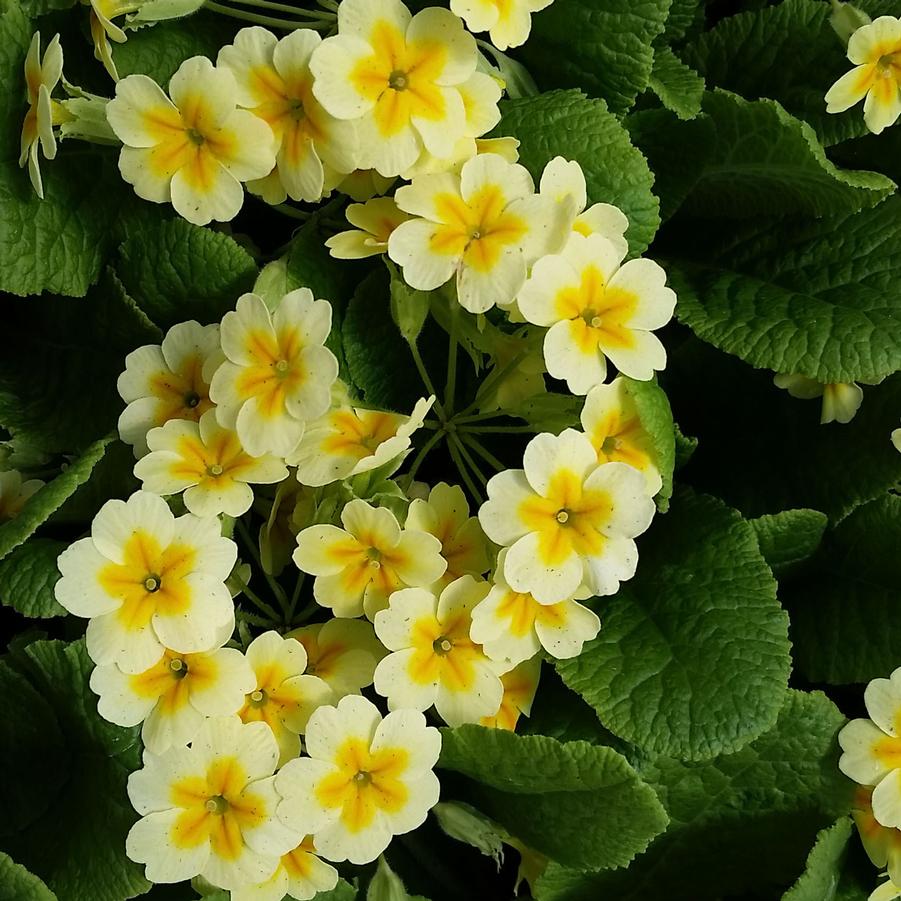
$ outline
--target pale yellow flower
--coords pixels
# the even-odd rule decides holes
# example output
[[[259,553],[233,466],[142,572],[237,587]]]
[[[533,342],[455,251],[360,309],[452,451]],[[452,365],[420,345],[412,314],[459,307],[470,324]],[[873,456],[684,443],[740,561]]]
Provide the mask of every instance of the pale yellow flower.
[[[39,197],[43,199],[43,185],[39,165],[39,150],[48,161],[56,157],[57,145],[53,129],[55,122],[55,112],[60,105],[51,99],[51,94],[62,76],[63,54],[59,41],[59,35],[54,36],[42,57],[40,51],[40,32],[34,32],[25,61],[25,74],[28,108],[22,127],[19,166],[23,168],[27,165],[32,186]]]

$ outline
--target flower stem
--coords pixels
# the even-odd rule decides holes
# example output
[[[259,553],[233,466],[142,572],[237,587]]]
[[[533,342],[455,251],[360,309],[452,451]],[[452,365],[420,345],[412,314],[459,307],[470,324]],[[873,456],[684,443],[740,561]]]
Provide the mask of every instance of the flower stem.
[[[323,22],[315,22],[293,21],[263,15],[230,7],[210,0],[206,0],[204,6],[211,11],[236,19],[274,28],[278,28],[290,31],[299,29],[310,28],[317,30],[326,30],[331,27],[331,23]]]
[[[287,610],[288,601],[285,593],[281,586],[264,568],[255,542],[247,526],[242,520],[238,519],[236,523],[236,529],[249,553],[263,574],[270,589],[278,600],[284,615]],[[277,613],[275,619],[279,619]]]
[[[434,411],[442,423],[447,419],[442,406],[438,400],[438,394],[425,366],[417,345],[414,340],[407,342],[409,348],[418,372],[425,387],[429,394],[435,396],[436,400],[433,407]]]
[[[464,434],[460,436],[464,444],[470,448],[490,465],[499,472],[509,468],[494,455],[479,441],[472,434]]]
[[[418,452],[413,462],[407,475],[412,481],[429,452],[436,446],[445,434],[443,430],[434,433]]]
[[[270,205],[272,209],[292,218],[304,221],[308,221],[311,215],[311,213],[297,208],[287,203]]]
[[[461,425],[458,429],[464,433],[489,434],[517,434],[534,433],[535,429],[531,426],[490,426],[468,425]]]
[[[448,440],[448,449],[464,483],[465,483],[472,496],[480,506],[484,502],[479,490],[473,480],[454,441]]]
[[[461,418],[470,414],[477,408],[482,400],[487,397],[490,392],[495,389],[515,370],[528,354],[528,351],[522,351],[514,356],[508,363],[499,370],[495,367],[491,374],[487,377],[478,390],[473,400],[460,414]]]
[[[326,11],[316,11],[299,8],[293,5],[276,2],[272,2],[272,0],[230,0],[243,6],[248,6],[281,12],[286,12],[300,17],[334,24],[336,17],[334,13]]]
[[[299,571],[295,586],[291,596],[285,616],[285,621],[286,625],[290,625],[293,621],[295,614],[301,591],[305,581],[306,575],[303,571]]]
[[[269,617],[270,624],[274,624],[282,621],[283,617],[270,605],[261,598],[245,584],[242,589],[242,593],[247,597],[264,613]]]
[[[487,483],[487,479],[476,461],[462,441],[461,437],[454,432],[448,432],[449,443],[455,444],[461,456],[472,472],[483,486]]]
[[[449,341],[445,403],[445,409],[448,417],[453,416],[455,397],[458,342],[457,335],[459,304],[451,304],[450,313],[451,322],[449,333]]]

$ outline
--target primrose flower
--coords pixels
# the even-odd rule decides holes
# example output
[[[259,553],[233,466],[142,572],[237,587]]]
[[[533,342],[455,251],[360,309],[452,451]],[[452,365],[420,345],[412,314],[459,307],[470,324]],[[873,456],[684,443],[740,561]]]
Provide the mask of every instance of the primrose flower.
[[[345,212],[348,222],[357,228],[339,233],[327,239],[325,243],[330,250],[331,256],[340,259],[360,259],[381,254],[387,252],[390,234],[401,224],[412,217],[398,208],[394,199],[390,197],[376,197],[364,203],[350,204]]]
[[[253,690],[256,678],[240,650],[220,647],[206,653],[186,654],[166,650],[160,661],[142,673],[128,674],[113,664],[95,667],[90,678],[90,687],[99,696],[98,711],[105,719],[122,726],[134,726],[143,721],[142,740],[147,750],[160,755],[173,746],[184,746],[196,737],[206,717],[235,715],[241,707],[246,693]],[[222,631],[220,645],[230,637]]]
[[[266,176],[275,164],[274,138],[268,125],[261,119],[237,107],[237,87],[232,73],[225,69],[216,69],[206,57],[193,57],[184,61],[168,83],[171,100],[153,80],[142,74],[130,75],[116,84],[116,96],[107,106],[108,122],[123,145],[118,166],[124,179],[133,186],[139,197],[157,203],[171,202],[177,213],[198,226],[214,221],[230,221],[244,204],[241,182]]]
[[[432,770],[438,759],[441,744],[440,731],[427,725],[423,714],[412,710],[394,711],[383,719],[375,706],[361,696],[347,696],[334,707],[321,707],[311,716],[306,733],[306,748],[310,756],[288,761],[276,777],[276,789],[283,798],[276,813],[289,829],[313,835],[317,853],[329,860],[364,864],[374,860],[385,850],[394,835],[404,834],[420,826],[439,797],[439,783]]]
[[[618,376],[611,384],[597,386],[588,391],[580,417],[583,430],[596,450],[598,463],[613,462],[625,463],[640,471],[644,475],[648,493],[654,497],[662,488],[662,479],[656,464],[656,454],[649,435],[642,426],[634,400],[624,379]]]
[[[387,654],[384,647],[378,640],[371,624],[365,620],[345,619],[331,619],[326,622],[303,627],[290,632],[287,637],[295,639],[302,644],[308,654],[307,672],[320,678],[330,687],[334,699],[338,700],[350,694],[359,694],[363,688],[372,684],[376,664]]]
[[[545,167],[540,180],[539,193],[551,197],[558,203],[568,205],[575,217],[572,221],[572,228],[576,233],[586,237],[593,234],[598,234],[608,239],[614,246],[621,259],[628,254],[628,242],[624,236],[629,224],[626,216],[619,208],[605,203],[596,203],[587,209],[587,187],[584,174],[578,162],[566,160],[558,156],[551,160]]]
[[[510,304],[525,283],[528,266],[540,257],[558,250],[565,240],[568,220],[554,200],[535,194],[532,180],[526,168],[489,153],[477,155],[465,163],[459,175],[447,173],[420,176],[396,191],[397,206],[418,217],[397,227],[389,238],[389,257],[404,268],[404,279],[413,289],[434,290],[455,275],[459,302],[470,312],[483,313],[496,304]]]
[[[376,508],[359,499],[354,499],[344,506],[341,515],[342,529],[330,524],[315,524],[299,533],[293,559],[299,569],[316,576],[313,594],[318,603],[333,610],[334,615],[340,617],[357,617],[364,613],[371,619],[386,606],[391,593],[405,587],[418,587],[430,585],[442,576],[447,565],[440,554],[441,542],[433,536],[413,529],[402,529],[393,513],[385,508]]]
[[[470,516],[468,501],[462,489],[442,482],[437,484],[430,490],[427,498],[414,498],[409,507],[404,527],[428,533],[436,537],[441,543],[441,555],[447,562],[447,569],[436,585],[441,589],[462,575],[482,576],[489,568],[488,543],[476,516]]]
[[[483,646],[485,654],[493,661],[508,661],[513,666],[531,658],[543,648],[550,656],[559,659],[569,659],[581,653],[584,643],[595,638],[601,627],[600,620],[594,612],[572,599],[553,604],[541,604],[531,594],[514,591],[507,583],[503,573],[505,558],[508,552],[505,548],[500,554],[491,590],[472,612],[472,626],[470,634],[473,641]],[[582,599],[589,596],[586,590],[576,596]]]
[[[618,462],[598,464],[596,452],[586,435],[567,428],[559,436],[543,433],[530,440],[524,454],[524,470],[508,470],[492,477],[487,486],[488,500],[479,510],[479,519],[490,540],[510,548],[504,559],[503,574],[507,584],[517,592],[531,594],[541,604],[554,604],[573,598],[583,585],[593,595],[608,595],[617,592],[620,581],[633,577],[637,563],[637,550],[633,539],[648,528],[656,508],[647,492],[642,474],[630,466]]]
[[[517,298],[521,313],[529,322],[549,328],[544,340],[544,355],[549,374],[566,382],[573,394],[584,394],[607,377],[607,358],[624,374],[639,380],[648,380],[667,363],[663,343],[651,332],[671,320],[676,301],[676,294],[665,285],[665,273],[657,263],[646,259],[634,259],[620,265],[624,256],[615,245],[600,235],[583,236],[574,232],[561,254],[547,256],[537,262]]]
[[[893,882],[901,885],[901,829],[883,827],[873,815],[872,804],[872,786],[859,786],[852,802],[851,813],[865,850],[872,863],[881,870],[887,869]]]
[[[536,655],[502,674],[501,679],[504,692],[499,710],[494,716],[484,717],[478,722],[482,726],[514,731],[521,715],[529,716],[540,679],[541,657]]]
[[[501,51],[524,44],[529,36],[531,28],[531,14],[549,6],[554,0],[451,0],[450,7],[452,12],[461,17],[469,30],[475,32],[488,31],[492,44]]]
[[[776,386],[787,390],[790,395],[798,399],[811,399],[822,396],[821,425],[832,422],[847,423],[851,421],[862,403],[863,391],[856,383],[821,383],[801,375],[793,374],[775,374],[773,381]]]
[[[234,606],[225,583],[236,561],[237,549],[233,541],[221,535],[219,520],[188,514],[175,518],[162,498],[139,490],[126,501],[114,499],[105,503],[92,521],[91,536],[72,543],[57,559],[62,578],[56,583],[55,598],[73,615],[90,618],[86,636],[88,652],[97,665],[117,664],[125,673],[141,674],[160,661],[167,649],[182,653],[208,652],[221,644],[220,635],[230,635],[234,627]]]
[[[0,523],[10,520],[19,514],[27,501],[33,495],[46,484],[41,480],[31,479],[23,481],[21,473],[15,470],[0,471]]]
[[[288,197],[297,201],[317,202],[356,167],[357,142],[352,125],[329,116],[312,94],[313,78],[309,68],[310,58],[322,40],[317,31],[299,28],[280,39],[266,29],[257,26],[241,29],[237,34],[233,44],[222,48],[217,56],[217,65],[228,69],[234,75],[238,90],[238,104],[266,122],[272,130],[278,147],[275,168],[264,178],[248,182],[247,189],[273,204],[282,203]]]
[[[889,828],[901,827],[901,736],[897,727],[901,720],[901,668],[894,671],[888,679],[878,678],[871,681],[865,689],[864,699],[869,719],[853,719],[839,732],[839,743],[843,751],[838,766],[844,774],[861,785],[874,786],[872,794],[872,811],[878,823]]]
[[[448,10],[430,7],[413,16],[400,0],[343,0],[338,9],[338,34],[323,41],[309,63],[315,78],[312,92],[327,111],[339,119],[355,121],[361,168],[373,168],[385,176],[401,175],[416,162],[424,148],[441,159],[450,155],[458,138],[466,133],[466,116],[459,86],[468,81],[478,65],[475,39],[465,31],[461,21]]]
[[[131,2],[120,0],[81,0],[91,7],[89,19],[91,37],[94,47],[94,57],[103,64],[107,72],[113,80],[118,81],[119,75],[113,59],[109,40],[123,44],[127,39],[126,32],[112,21],[116,17],[133,12],[140,8],[141,3],[137,0]]]
[[[334,409],[308,427],[301,442],[287,460],[290,465],[297,466],[297,480],[303,484],[318,487],[378,468],[403,455],[409,450],[412,434],[421,427],[427,413],[434,401],[432,397],[419,400],[410,416],[346,406]]]
[[[221,323],[221,343],[226,359],[211,377],[210,393],[220,424],[236,431],[245,450],[254,457],[269,454],[287,457],[303,436],[306,422],[318,418],[329,408],[331,387],[338,375],[337,359],[324,345],[331,328],[332,308],[326,300],[314,300],[310,289],[302,288],[285,294],[273,315],[258,295],[246,294],[238,299],[235,311],[226,313]]]
[[[284,638],[275,631],[269,631],[257,637],[247,648],[246,656],[255,676],[255,685],[251,686],[239,715],[244,722],[263,721],[270,727],[278,743],[280,764],[299,754],[301,745],[299,736],[305,729],[310,716],[316,708],[332,700],[331,690],[323,680],[313,675],[305,674],[307,656],[303,645],[292,639]]]
[[[39,149],[47,160],[55,159],[57,148],[56,139],[53,132],[55,103],[50,96],[62,76],[63,54],[58,35],[53,37],[42,57],[40,50],[40,32],[34,32],[25,61],[25,75],[28,109],[22,126],[19,163],[20,168],[27,166],[32,185],[39,198],[44,199],[43,186],[39,165]]]
[[[252,457],[244,450],[235,432],[218,424],[215,410],[205,412],[198,423],[184,420],[170,420],[162,427],[151,430],[146,437],[150,453],[137,462],[134,474],[142,480],[144,489],[160,495],[170,495],[184,491],[183,499],[186,508],[197,516],[212,516],[223,513],[236,518],[249,510],[253,502],[252,484],[268,484],[280,482],[288,477],[288,470],[281,459],[271,455]]]
[[[901,114],[901,19],[890,16],[882,16],[858,29],[849,38],[847,57],[856,67],[836,81],[826,94],[827,113],[840,113],[864,99],[864,119],[868,129],[877,135],[895,122]]]
[[[230,901],[281,901],[287,895],[296,901],[310,901],[320,892],[330,892],[337,884],[339,876],[336,869],[319,858],[311,836],[305,836],[298,846],[281,857],[277,869],[266,882],[232,889]]]
[[[213,406],[209,397],[209,385],[203,373],[210,361],[220,359],[219,325],[202,326],[194,320],[175,324],[165,335],[160,345],[145,345],[131,352],[125,357],[125,371],[118,377],[117,390],[127,406],[119,418],[118,429],[121,440],[134,446],[136,456],[142,456],[148,452],[146,437],[151,429],[163,425],[171,419],[196,421]]]
[[[275,815],[279,799],[274,787],[274,774],[278,758],[278,746],[270,729],[264,723],[243,723],[235,717],[207,718],[190,748],[172,748],[161,756],[145,750],[143,768],[128,776],[128,797],[142,818],[131,828],[126,840],[126,854],[134,861],[146,864],[146,878],[153,883],[176,883],[199,875],[216,886],[227,889],[263,882],[273,876],[282,855],[295,848],[303,836],[286,827]]]
[[[504,689],[498,675],[498,667],[470,637],[472,611],[485,597],[491,586],[470,576],[462,576],[445,588],[438,597],[430,590],[415,588],[398,591],[390,597],[388,608],[375,615],[375,630],[380,640],[392,652],[377,665],[374,680],[375,691],[388,699],[389,710],[408,708],[424,711],[434,705],[439,715],[451,726],[477,722],[483,717],[497,714]]]

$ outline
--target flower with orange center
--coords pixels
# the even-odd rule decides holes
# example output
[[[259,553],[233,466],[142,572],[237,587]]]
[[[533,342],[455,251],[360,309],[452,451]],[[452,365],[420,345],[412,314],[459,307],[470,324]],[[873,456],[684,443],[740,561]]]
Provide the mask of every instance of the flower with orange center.
[[[306,836],[297,847],[283,855],[275,872],[266,882],[253,885],[242,886],[232,890],[230,901],[281,901],[287,895],[296,901],[311,901],[319,892],[329,892],[336,887],[339,877],[336,869],[319,858],[311,836]]]
[[[55,159],[57,146],[53,128],[55,121],[55,112],[60,105],[51,99],[51,94],[62,76],[63,56],[58,34],[54,36],[42,57],[40,51],[40,32],[34,32],[25,61],[25,74],[28,108],[22,127],[19,167],[27,166],[32,185],[39,198],[43,199],[43,185],[39,165],[39,149],[47,160]]]
[[[474,32],[488,31],[492,43],[499,51],[520,46],[526,42],[531,29],[531,14],[549,6],[554,0],[451,0],[450,7],[454,13],[464,19],[468,28]]]
[[[230,635],[234,627],[234,606],[225,583],[236,561],[237,549],[233,541],[222,536],[219,520],[188,514],[175,518],[161,497],[139,490],[126,501],[109,500],[92,521],[91,536],[72,543],[57,559],[62,577],[55,586],[56,600],[73,615],[90,618],[86,636],[88,652],[97,665],[117,664],[127,674],[143,673],[161,660],[167,648],[183,654],[209,651],[221,644],[220,635]]]
[[[268,124],[251,113],[237,108],[237,85],[229,70],[215,68],[206,57],[193,57],[183,62],[169,82],[170,99],[152,79],[142,74],[130,75],[116,84],[116,97],[107,105],[107,121],[123,144],[118,165],[123,177],[143,199],[158,203],[171,202],[177,213],[196,225],[232,220],[242,206],[244,194],[241,182],[267,176],[275,164],[274,138]]]
[[[252,456],[274,454],[283,458],[289,455],[303,436],[306,423],[323,415],[330,406],[331,388],[338,376],[338,364],[334,354],[323,345],[331,330],[332,308],[326,300],[315,300],[310,289],[302,288],[284,295],[273,314],[256,294],[245,294],[237,300],[236,310],[225,314],[221,324],[221,345],[226,358],[211,376],[210,392],[220,424],[236,431],[245,450]]]
[[[135,674],[125,673],[114,664],[96,667],[91,673],[90,686],[99,697],[98,711],[105,719],[122,726],[134,726],[143,721],[142,740],[146,749],[155,754],[162,754],[171,747],[189,744],[198,733],[206,717],[235,715],[241,707],[246,693],[252,690],[255,684],[254,674],[241,652],[236,649],[220,647],[231,636],[223,631],[216,649],[205,653],[187,654],[166,650],[159,662],[144,672]]]
[[[360,168],[374,168],[384,176],[403,175],[416,161],[424,148],[441,159],[450,155],[456,142],[466,131],[465,107],[458,88],[475,72],[478,54],[474,38],[464,30],[462,22],[447,9],[427,8],[413,16],[401,0],[343,0],[338,9],[338,34],[323,41],[313,54],[309,65],[314,77],[313,94],[326,110],[334,117],[355,122]]]
[[[184,504],[189,511],[199,516],[226,514],[235,518],[249,510],[253,501],[252,484],[271,484],[287,479],[288,471],[283,461],[272,455],[253,457],[246,453],[235,432],[218,424],[215,411],[211,409],[202,416],[199,423],[181,420],[171,420],[162,427],[151,430],[146,437],[150,452],[134,466],[134,475],[142,480],[144,489],[160,495],[172,495],[183,491]]]
[[[671,319],[676,301],[676,294],[665,285],[666,274],[659,265],[648,259],[633,259],[621,265],[623,252],[599,233],[585,237],[573,232],[562,252],[539,259],[517,298],[520,311],[527,321],[549,328],[544,340],[544,356],[549,374],[566,382],[573,394],[584,394],[606,379],[608,358],[623,374],[639,380],[648,380],[666,365],[666,351],[652,330],[662,327]]]
[[[287,459],[288,464],[297,467],[297,480],[305,485],[318,487],[378,468],[393,461],[399,466],[410,447],[412,434],[421,426],[434,399],[420,399],[409,416],[381,411],[343,406],[332,410],[309,427],[297,448]]]
[[[166,333],[160,345],[145,345],[131,352],[125,357],[125,371],[118,377],[117,390],[127,406],[119,418],[118,429],[121,440],[134,446],[136,456],[143,456],[148,450],[146,438],[148,432],[172,419],[196,421],[213,406],[209,398],[209,385],[202,372],[210,360],[220,358],[219,325],[202,326],[194,320],[176,324]]]
[[[239,715],[244,722],[262,721],[269,725],[279,745],[281,763],[298,756],[301,745],[299,736],[305,729],[310,716],[318,707],[332,700],[332,692],[322,679],[305,673],[307,657],[304,647],[297,641],[283,637],[273,630],[256,637],[247,649],[246,656],[255,676],[255,684],[248,691]]]
[[[290,632],[287,637],[295,639],[302,644],[307,653],[307,672],[321,678],[331,689],[335,701],[351,694],[359,694],[363,688],[372,684],[376,664],[387,654],[385,648],[378,640],[371,624],[365,620],[345,619],[331,619],[326,622],[303,627]]]
[[[276,813],[290,829],[312,835],[318,852],[328,860],[362,864],[374,861],[396,835],[407,833],[421,825],[439,797],[439,783],[432,770],[440,754],[441,738],[437,729],[427,726],[423,714],[412,710],[394,711],[383,719],[376,707],[362,696],[347,696],[334,707],[320,707],[310,719],[306,734],[306,749],[310,756],[288,761],[276,777],[276,789],[283,798]]]
[[[311,29],[297,29],[280,40],[268,30],[256,26],[239,30],[233,44],[222,48],[217,56],[217,65],[232,71],[238,87],[238,104],[269,124],[278,146],[275,167],[265,178],[249,182],[246,188],[272,204],[283,203],[287,197],[298,201],[317,202],[356,168],[357,142],[353,126],[329,115],[313,96],[309,60],[321,41],[319,34]]]
[[[872,810],[877,822],[884,827],[901,828],[901,668],[894,671],[888,679],[878,678],[871,681],[865,689],[864,699],[869,719],[853,719],[839,732],[839,743],[843,752],[838,766],[844,774],[861,785],[874,786],[872,794]]]
[[[877,134],[895,123],[901,113],[901,19],[891,16],[882,16],[856,30],[849,38],[847,57],[856,67],[836,81],[826,94],[827,112],[832,113],[842,112],[864,99],[864,119],[868,129]]]
[[[364,203],[350,204],[345,212],[348,222],[357,228],[338,233],[327,239],[325,243],[330,250],[331,256],[340,259],[360,259],[381,254],[387,252],[390,235],[402,223],[411,219],[410,215],[400,210],[392,197],[376,197]]]
[[[525,283],[528,267],[541,257],[561,249],[569,228],[568,208],[547,197],[535,194],[533,180],[524,166],[510,163],[498,154],[488,153],[476,155],[463,165],[459,175],[450,172],[417,176],[410,185],[399,188],[394,198],[401,209],[417,217],[395,228],[389,239],[389,257],[403,268],[404,279],[413,289],[434,290],[455,276],[459,303],[472,313],[483,313],[495,305],[510,304]]]
[[[330,524],[316,524],[299,533],[293,559],[299,570],[316,576],[313,596],[322,606],[331,608],[338,617],[357,617],[364,613],[370,619],[387,606],[390,593],[406,587],[429,586],[443,575],[447,564],[440,554],[441,545],[437,538],[424,532],[401,528],[394,514],[386,508],[376,508],[359,499],[354,499],[345,506],[341,514],[342,529]]]
[[[34,494],[46,484],[41,480],[33,479],[23,481],[21,473],[15,470],[0,471],[0,523],[10,520],[19,514],[27,501]]]
[[[190,747],[172,748],[161,756],[145,751],[143,768],[129,775],[127,794],[141,818],[131,829],[126,840],[126,852],[133,861],[146,864],[146,878],[153,883],[173,883],[200,876],[219,888],[230,889],[262,882],[270,878],[279,866],[280,858],[298,845],[304,835],[289,828],[275,816],[279,800],[273,777],[278,758],[278,747],[270,729],[263,723],[244,724],[235,717],[207,718]]]
[[[472,612],[471,639],[482,646],[490,659],[514,665],[531,658],[543,649],[552,657],[559,659],[569,659],[581,653],[584,643],[595,638],[602,625],[595,613],[572,598],[553,604],[541,604],[529,593],[516,592],[506,582],[503,572],[507,548],[498,556],[498,563],[491,590]],[[590,595],[584,590],[576,596],[582,600]]]
[[[479,724],[487,727],[515,731],[518,720],[521,715],[529,716],[540,678],[541,659],[538,655],[519,664],[501,675],[504,693],[499,710],[494,716],[481,718]]]
[[[516,592],[532,594],[540,604],[554,604],[573,598],[583,585],[593,595],[608,595],[617,592],[620,582],[634,576],[638,557],[634,539],[649,526],[656,508],[646,489],[643,476],[634,467],[618,462],[598,464],[596,452],[586,435],[567,428],[558,437],[544,432],[532,439],[524,450],[524,470],[510,470],[496,474],[487,484],[488,500],[479,510],[480,523],[490,539],[509,549],[504,561],[503,576]]]
[[[901,885],[901,829],[883,827],[873,815],[872,802],[872,786],[859,786],[851,805],[851,813],[865,850],[872,863],[881,870],[887,870],[893,882]]]
[[[598,462],[622,462],[634,467],[644,475],[648,492],[652,497],[658,493],[662,485],[662,479],[656,464],[657,457],[650,437],[643,427],[626,379],[619,377],[609,384],[596,386],[588,392],[580,417],[583,430],[596,450]]]
[[[442,482],[430,489],[427,499],[415,498],[409,505],[405,527],[434,535],[441,543],[441,554],[447,562],[447,569],[436,586],[442,588],[462,575],[482,576],[489,568],[488,543],[477,518],[469,515],[469,505],[463,490],[458,486],[452,486]]]
[[[375,616],[376,634],[391,653],[380,662],[375,671],[374,684],[377,692],[388,699],[389,710],[408,708],[424,711],[434,706],[439,715],[452,727],[477,722],[483,717],[496,714],[501,702],[503,688],[498,673],[501,668],[487,657],[482,647],[473,641],[470,634],[472,610],[485,598],[491,585],[464,575],[446,587],[438,597],[431,591],[423,589],[408,589],[396,592],[390,597],[389,607]]]

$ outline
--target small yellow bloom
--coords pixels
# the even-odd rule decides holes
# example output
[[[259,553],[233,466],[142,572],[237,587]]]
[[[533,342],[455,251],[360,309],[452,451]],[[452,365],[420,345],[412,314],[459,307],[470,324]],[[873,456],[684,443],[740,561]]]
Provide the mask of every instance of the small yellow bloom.
[[[125,371],[118,377],[117,386],[119,394],[128,405],[119,418],[118,429],[121,440],[134,446],[136,456],[141,457],[148,452],[146,437],[149,431],[173,419],[199,421],[200,417],[213,406],[209,398],[209,384],[204,375],[205,366],[220,359],[219,325],[202,326],[194,320],[175,325],[167,332],[160,345],[147,345],[130,352],[125,359]]]
[[[55,159],[57,145],[53,130],[54,120],[54,110],[60,106],[51,99],[51,94],[62,76],[63,56],[58,34],[53,37],[42,58],[40,51],[40,32],[34,32],[25,61],[25,74],[28,108],[22,127],[19,167],[27,166],[32,185],[39,198],[43,199],[43,185],[39,165],[39,148],[47,160]]]
[[[538,655],[502,674],[501,679],[504,689],[504,693],[500,708],[495,716],[482,718],[479,723],[484,726],[514,731],[520,715],[529,716],[540,678],[541,659]]]
[[[365,698],[354,695],[340,700],[336,707],[322,706],[311,716],[306,733],[306,745],[309,756],[287,762],[276,778],[276,788],[282,799],[276,813],[289,829],[313,836],[317,851],[328,860],[362,864],[372,862],[385,850],[394,835],[404,834],[420,826],[439,797],[439,782],[432,771],[441,750],[440,731],[427,725],[422,714],[412,710],[394,711],[383,719],[375,706]]]
[[[318,487],[378,468],[396,460],[398,466],[410,447],[412,433],[421,427],[427,413],[434,401],[434,397],[418,401],[409,417],[388,412],[343,406],[332,410],[323,417],[310,425],[296,449],[287,459],[288,464],[297,467],[297,480],[303,484]]]
[[[340,259],[361,259],[387,252],[390,235],[399,225],[413,217],[398,208],[393,198],[387,197],[378,197],[361,204],[352,204],[347,207],[345,214],[348,222],[357,228],[338,233],[325,241],[330,250],[331,256]]]
[[[242,886],[231,891],[230,901],[281,901],[287,895],[296,901],[310,901],[320,892],[330,892],[337,884],[339,876],[336,869],[319,858],[311,836],[305,836],[303,840],[296,848],[282,855],[275,873],[264,883]]]
[[[10,520],[19,514],[29,498],[45,485],[44,481],[33,479],[23,481],[21,473],[15,470],[9,470],[0,472],[0,523]]]
[[[310,57],[321,42],[319,34],[311,29],[297,29],[280,40],[266,29],[257,26],[241,29],[237,34],[233,44],[222,48],[217,56],[217,65],[231,70],[237,83],[239,104],[267,123],[274,134],[278,149],[275,168],[265,178],[248,182],[247,189],[273,204],[282,203],[288,197],[297,201],[317,202],[355,169],[358,143],[353,126],[329,115],[314,97],[312,91],[313,78],[309,68]]]
[[[788,391],[791,396],[800,399],[811,399],[822,396],[821,425],[832,422],[847,423],[851,421],[862,403],[863,391],[857,383],[821,383],[801,375],[793,374],[776,374],[773,381],[775,385]]]
[[[244,450],[235,432],[218,424],[215,411],[211,409],[202,416],[199,423],[183,420],[171,420],[162,427],[151,430],[146,437],[150,452],[137,463],[134,469],[135,476],[142,480],[144,489],[163,496],[184,492],[183,498],[186,509],[198,516],[210,516],[224,513],[235,518],[250,510],[254,497],[251,485],[277,483],[287,478],[289,471],[281,459],[271,455],[252,457]]]
[[[314,597],[322,606],[331,608],[338,617],[357,617],[364,613],[370,619],[387,606],[390,594],[401,588],[431,585],[443,575],[447,564],[440,555],[441,545],[437,538],[424,532],[401,528],[392,512],[385,508],[375,508],[358,498],[345,505],[341,515],[343,529],[330,524],[318,524],[301,531],[293,559],[300,570],[315,575]]]
[[[231,71],[215,68],[206,57],[192,57],[182,63],[168,84],[171,100],[154,81],[145,75],[130,75],[116,84],[116,96],[107,106],[108,123],[123,144],[118,165],[123,177],[143,199],[158,203],[171,202],[177,213],[196,225],[204,225],[212,221],[230,221],[243,205],[244,194],[241,182],[268,176],[275,164],[275,141],[270,127],[261,119],[238,107],[238,89]]]
[[[901,114],[901,19],[890,16],[883,16],[861,27],[849,39],[847,57],[856,67],[839,79],[826,93],[827,113],[843,112],[864,98],[864,119],[869,131],[878,134],[895,122]]]
[[[488,31],[492,44],[501,51],[524,44],[529,36],[531,28],[531,14],[549,6],[554,0],[451,0],[450,7],[452,12],[461,17],[472,32]]]
[[[470,576],[463,576],[450,584],[437,596],[427,589],[406,589],[392,593],[388,608],[376,614],[374,624],[379,639],[392,652],[380,662],[376,669],[374,683],[377,692],[388,699],[389,710],[408,708],[424,711],[433,706],[450,727],[479,722],[482,717],[496,715],[504,691],[497,672],[505,668],[494,663],[470,636],[472,611],[485,597],[491,586]]]

